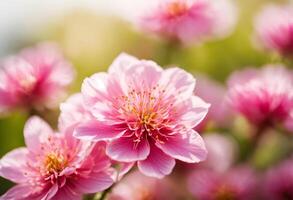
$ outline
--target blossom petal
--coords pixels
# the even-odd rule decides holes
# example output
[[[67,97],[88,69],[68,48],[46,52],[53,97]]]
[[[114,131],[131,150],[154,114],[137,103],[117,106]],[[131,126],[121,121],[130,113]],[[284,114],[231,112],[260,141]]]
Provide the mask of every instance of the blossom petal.
[[[94,193],[102,191],[110,187],[114,182],[114,181],[110,175],[111,174],[109,174],[105,172],[102,172],[98,173],[90,174],[90,176],[85,178],[81,177],[80,177],[73,183],[75,186],[75,191],[77,191],[80,193]]]
[[[5,194],[0,197],[1,200],[37,200],[41,198],[34,197],[31,194],[32,190],[33,190],[31,186],[27,185],[17,185],[8,190]]]
[[[168,138],[168,140],[164,143],[156,143],[156,147],[157,146],[164,152],[170,156],[179,160],[189,163],[193,163],[202,161],[206,159],[207,155],[207,151],[203,140],[201,136],[193,130],[190,130],[188,133],[184,134],[179,134],[176,136]]]
[[[18,148],[6,154],[0,161],[0,176],[1,176],[16,183],[26,182],[26,178],[24,175],[24,174],[26,167],[26,158],[28,154],[28,150],[25,148]]]
[[[24,132],[25,142],[28,149],[33,152],[38,152],[40,149],[40,143],[44,142],[53,134],[53,130],[50,127],[45,121],[40,118],[36,116],[33,116],[27,121],[24,128]]]
[[[102,123],[95,120],[90,120],[92,121],[85,122],[78,125],[74,132],[74,136],[81,139],[93,140],[97,141],[110,139],[114,139],[120,137],[124,134],[125,130],[121,126],[117,125],[107,125]]]
[[[126,53],[122,53],[117,56],[117,57],[113,62],[109,68],[108,72],[111,73],[115,73],[120,74],[125,72],[129,67],[130,66],[134,63],[138,62],[139,60],[133,56],[130,55]]]
[[[106,150],[106,154],[111,158],[114,160],[124,162],[133,162],[138,160],[142,160],[146,159],[150,152],[149,142],[145,139],[142,140],[138,143],[136,143],[134,138],[130,137],[122,137],[117,139],[116,139],[109,143]]]
[[[185,126],[189,128],[193,128],[197,126],[206,116],[208,112],[210,105],[202,100],[202,99],[196,96],[192,96],[192,98],[188,100],[184,103],[182,103],[181,107],[181,112],[183,113],[180,117],[181,122],[184,123]],[[178,108],[179,109],[180,111],[180,108]]]
[[[167,93],[168,91],[168,90],[172,90],[172,92],[176,92],[182,99],[183,100],[192,96],[195,86],[196,81],[195,80],[193,76],[185,71],[179,68],[171,68],[164,71],[162,76],[161,83],[162,85],[167,86]]]
[[[166,175],[170,174],[175,165],[175,159],[167,155],[162,151],[154,145],[151,145],[150,152],[149,156],[144,160],[138,162],[138,167],[140,171],[144,174],[148,176],[159,178],[163,178]]]

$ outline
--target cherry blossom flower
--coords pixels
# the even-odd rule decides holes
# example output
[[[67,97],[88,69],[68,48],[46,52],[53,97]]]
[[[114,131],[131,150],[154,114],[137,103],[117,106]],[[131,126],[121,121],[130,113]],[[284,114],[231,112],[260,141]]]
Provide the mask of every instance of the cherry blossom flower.
[[[293,94],[293,75],[292,71],[288,70],[282,65],[277,65],[273,66],[266,66],[262,69],[247,69],[233,73],[228,82],[229,86],[229,100],[234,109],[245,117],[248,121],[257,126],[262,127],[270,126],[282,123],[289,128],[292,124]]]
[[[121,54],[110,67],[107,73],[97,73],[85,79],[82,88],[82,93],[84,97],[86,107],[94,117],[92,119],[82,123],[75,129],[75,137],[97,141],[105,140],[109,141],[106,150],[107,155],[114,160],[122,162],[137,162],[139,170],[146,175],[160,178],[171,173],[176,159],[192,163],[199,162],[205,159],[207,153],[201,136],[192,129],[199,124],[208,112],[209,105],[193,94],[195,84],[195,80],[192,75],[178,68],[172,68],[164,70],[152,61],[140,60],[125,54]]]
[[[237,18],[237,13],[234,5],[228,0],[219,0],[215,1],[211,0],[169,0],[165,1],[159,1],[155,8],[148,8],[148,12],[141,16],[139,23],[142,28],[148,32],[154,33],[160,36],[171,40],[180,41],[186,44],[192,42],[198,43],[204,39],[211,37],[222,37],[230,33],[234,26]]]
[[[258,15],[255,20],[255,34],[258,42],[261,42],[262,46],[269,50],[277,52],[282,55],[287,56],[293,56],[293,5],[275,5],[271,4],[265,6]]]
[[[52,106],[56,104],[60,98],[64,95],[65,89],[73,80],[74,74],[72,67],[63,57],[56,45],[49,43],[38,44],[36,47],[23,50],[20,54],[6,59],[1,63],[0,74],[0,111],[5,111],[12,110],[16,108],[38,108],[46,106]]]
[[[5,155],[0,161],[0,175],[5,178],[17,184],[0,198],[4,200],[27,200],[52,199],[57,200],[72,199],[82,199],[82,194],[89,193],[93,193],[105,190],[113,184],[114,171],[111,167],[111,162],[105,154],[105,143],[102,142],[93,146],[92,143],[80,141],[73,137],[71,130],[61,133],[54,133],[47,123],[37,117],[31,117],[25,125],[24,132],[26,147],[19,148],[12,151]]]

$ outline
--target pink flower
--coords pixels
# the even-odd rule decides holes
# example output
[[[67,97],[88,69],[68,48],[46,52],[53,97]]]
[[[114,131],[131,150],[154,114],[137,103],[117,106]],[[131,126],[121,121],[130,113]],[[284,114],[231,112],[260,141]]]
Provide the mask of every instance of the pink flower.
[[[0,161],[0,175],[5,178],[11,180],[17,184],[0,198],[4,200],[24,200],[55,199],[66,200],[81,199],[82,194],[87,193],[95,193],[106,189],[113,184],[113,171],[110,167],[110,161],[105,154],[105,146],[103,142],[93,146],[89,143],[80,141],[72,137],[72,131],[68,131],[63,133],[54,133],[48,125],[44,121],[37,117],[32,117],[27,122],[24,129],[25,142],[27,147],[19,148],[12,151],[5,155]]]
[[[234,73],[230,78],[228,83],[229,85],[229,101],[236,111],[240,113],[252,123],[258,126],[263,127],[274,125],[277,123],[284,123],[289,126],[290,122],[292,122],[293,98],[293,75],[292,71],[288,70],[284,67],[280,65],[274,66],[267,66],[260,70],[254,69],[248,69]]]
[[[45,106],[53,106],[59,98],[63,95],[66,87],[70,84],[73,79],[74,74],[71,65],[65,61],[59,49],[53,44],[45,43],[47,44],[41,44],[33,48],[23,50],[19,55],[9,58],[3,62],[0,71],[0,111],[5,111],[20,107],[23,108],[37,108]]]
[[[210,79],[203,75],[199,75],[201,76],[197,76],[197,86],[195,90],[195,94],[199,96],[205,101],[209,102],[211,105],[209,112],[204,120],[200,125],[196,127],[196,130],[202,130],[210,123],[215,126],[218,127],[226,127],[230,124],[232,116],[232,112],[230,107],[227,103],[226,98],[226,88],[219,83]]]
[[[293,185],[293,160],[289,160],[282,163],[268,171],[265,178],[263,186],[263,198],[265,199],[272,200],[276,200],[293,199],[293,189],[292,191]]]
[[[255,23],[255,30],[257,39],[261,42],[263,46],[269,50],[275,51],[283,55],[288,56],[293,56],[293,5],[266,5],[260,13],[256,18]]]
[[[197,43],[209,37],[224,36],[228,34],[233,28],[236,21],[236,9],[229,0],[219,0],[215,1],[211,0],[168,0],[164,1],[159,1],[157,7],[153,9],[148,8],[150,11],[140,18],[140,26],[147,31],[168,39],[180,41],[184,43],[195,42]]]
[[[241,166],[243,167],[239,167],[230,169],[225,172],[218,172],[207,169],[198,170],[191,174],[188,181],[189,191],[199,200],[211,200],[232,199],[243,200],[254,199],[257,183],[255,175],[251,169],[247,167]]]
[[[158,199],[156,200],[165,199],[171,200],[180,199],[176,195],[176,185],[172,185],[168,179],[157,179],[149,177],[143,175],[137,171],[136,171],[128,175],[112,189],[112,191],[109,195],[108,200],[131,200],[129,199],[138,200],[152,200]]]
[[[207,113],[209,105],[193,94],[195,84],[195,80],[192,75],[178,68],[173,68],[164,70],[152,61],[140,60],[125,54],[121,54],[110,67],[108,73],[98,73],[84,80],[82,87],[82,91],[87,108],[94,117],[90,120],[79,125],[75,130],[75,136],[80,138],[98,141],[102,140],[106,140],[110,141],[106,148],[106,152],[109,157],[114,160],[124,162],[134,162],[138,161],[138,167],[142,173],[149,176],[160,177],[170,174],[175,164],[175,158],[189,163],[199,162],[205,159],[207,153],[202,138],[192,129],[200,123]]]

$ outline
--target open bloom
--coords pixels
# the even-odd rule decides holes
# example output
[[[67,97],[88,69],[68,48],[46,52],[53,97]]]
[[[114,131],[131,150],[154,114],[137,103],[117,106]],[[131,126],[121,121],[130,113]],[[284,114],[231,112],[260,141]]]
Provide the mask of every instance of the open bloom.
[[[152,177],[148,177],[143,175],[137,171],[127,175],[127,176],[113,188],[112,192],[109,195],[108,200],[128,200],[132,199],[137,200],[156,200],[165,199],[172,200],[179,199],[179,195],[176,191],[176,185],[172,184],[171,180],[165,179],[157,179]],[[178,188],[177,191],[178,193]]]
[[[230,78],[228,83],[229,85],[229,100],[234,109],[245,117],[253,124],[257,126],[264,127],[274,125],[277,123],[284,123],[289,129],[292,124],[293,96],[293,75],[292,71],[286,69],[284,66],[278,65],[274,66],[267,66],[262,69],[248,69],[234,73]]]
[[[208,110],[209,105],[193,94],[195,84],[195,80],[192,75],[178,68],[172,68],[164,70],[152,61],[140,60],[125,54],[121,54],[110,67],[107,73],[97,73],[89,78],[85,79],[82,87],[82,91],[85,101],[85,105],[94,117],[90,120],[80,124],[75,130],[75,136],[80,138],[98,141],[103,140],[109,140],[106,150],[107,155],[114,160],[124,162],[133,162],[138,161],[138,167],[145,175],[157,177],[163,177],[171,172],[175,164],[175,159],[193,163],[201,161],[205,159],[207,153],[201,136],[196,133],[193,128],[198,125],[205,116]]]
[[[292,191],[293,185],[293,162],[292,160],[288,160],[269,170],[266,175],[264,180],[263,189],[263,198],[270,200],[276,200],[293,199],[293,189]]]
[[[65,61],[59,49],[54,44],[44,43],[32,48],[23,50],[19,55],[6,59],[1,63],[0,76],[0,111],[5,111],[20,107],[23,108],[37,108],[45,106],[51,106],[55,104],[63,94],[66,87],[70,84],[73,79],[74,74],[71,65]]]
[[[211,0],[167,0],[165,1],[158,1],[157,7],[153,9],[149,9],[149,12],[142,16],[140,22],[140,26],[145,30],[171,40],[180,41],[184,43],[195,42],[197,43],[203,39],[208,38],[206,37],[224,36],[231,31],[236,21],[236,10],[233,4],[228,0],[219,0],[215,1]]]
[[[38,200],[42,199],[67,200],[82,199],[82,194],[87,193],[95,193],[106,189],[113,184],[113,170],[110,166],[110,161],[105,154],[105,147],[104,143],[100,143],[94,146],[87,142],[80,141],[73,137],[71,129],[63,133],[54,133],[48,125],[38,117],[33,117],[28,120],[25,126],[24,132],[26,147],[15,149],[4,156],[0,161],[0,175],[5,178],[11,180],[17,184],[0,198],[4,200]]]
[[[260,13],[256,18],[255,23],[255,30],[257,39],[261,42],[263,46],[269,50],[274,51],[286,56],[293,56],[293,5],[266,5]]]
[[[188,180],[188,186],[191,193],[199,200],[211,200],[234,199],[241,200],[254,199],[257,183],[255,175],[253,171],[249,168],[245,166],[233,168],[223,172],[219,172],[207,169],[200,169],[191,174]]]

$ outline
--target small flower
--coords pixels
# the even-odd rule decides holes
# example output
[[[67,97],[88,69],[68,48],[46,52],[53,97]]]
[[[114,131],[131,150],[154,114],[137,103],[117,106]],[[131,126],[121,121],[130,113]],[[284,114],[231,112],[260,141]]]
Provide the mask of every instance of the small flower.
[[[170,180],[166,179],[159,179],[148,177],[143,175],[137,171],[135,171],[126,177],[114,187],[112,191],[109,195],[108,200],[131,200],[129,199],[138,200],[164,199],[173,200],[178,199],[176,195],[177,195],[175,190],[176,186],[172,184]]]
[[[99,192],[106,189],[112,185],[113,181],[113,170],[110,166],[110,161],[105,154],[105,147],[104,143],[99,143],[95,145],[91,145],[91,143],[79,141],[72,136],[72,131],[68,131],[61,133],[54,133],[48,125],[44,121],[37,117],[31,117],[26,124],[24,130],[25,142],[27,147],[19,148],[12,151],[5,155],[0,161],[0,175],[5,178],[17,184],[0,198],[4,200],[45,199],[81,199],[82,194]]]
[[[0,111],[8,111],[17,108],[28,108],[30,109],[54,105],[64,93],[66,87],[72,82],[74,74],[71,65],[65,61],[56,45],[47,43],[45,44],[41,44],[33,48],[23,50],[19,55],[7,59],[1,63],[0,76]]]
[[[191,174],[188,180],[188,186],[191,193],[199,200],[211,200],[234,199],[241,200],[254,199],[257,183],[255,175],[253,171],[249,168],[245,166],[233,168],[223,172],[219,172],[207,169],[200,169],[196,171]]]
[[[260,70],[254,69],[248,69],[234,73],[230,78],[228,83],[229,85],[229,100],[234,109],[241,114],[251,123],[260,127],[265,127],[275,125],[282,123],[287,124],[292,121],[293,99],[293,75],[292,71],[286,69],[284,66],[278,65],[274,66],[267,66]]]
[[[269,50],[277,52],[282,55],[287,56],[293,56],[293,5],[266,5],[262,10],[256,18],[255,21],[255,30],[257,39],[261,42],[263,46]]]
[[[193,42],[197,43],[206,38],[224,36],[228,34],[234,26],[236,19],[236,10],[233,4],[228,0],[219,0],[215,1],[209,0],[168,0],[166,1],[159,1],[157,7],[151,10],[143,16],[141,18],[139,23],[142,28],[147,31],[168,39],[178,41],[185,43]]]
[[[292,191],[293,185],[293,162],[292,160],[288,160],[269,170],[266,175],[264,180],[263,189],[263,198],[270,200],[276,200],[293,199],[293,189]]]
[[[125,54],[121,54],[110,67],[108,73],[98,73],[84,80],[82,87],[82,91],[87,109],[94,117],[90,120],[79,125],[75,130],[75,136],[79,138],[91,139],[95,141],[108,140],[109,142],[106,149],[106,153],[111,159],[122,162],[138,162],[138,167],[142,173],[149,176],[160,177],[170,174],[175,164],[175,158],[189,163],[199,162],[205,159],[207,153],[201,136],[192,129],[200,123],[207,113],[209,105],[193,94],[195,84],[195,80],[192,75],[178,68],[172,68],[164,70],[152,61],[140,60]]]

